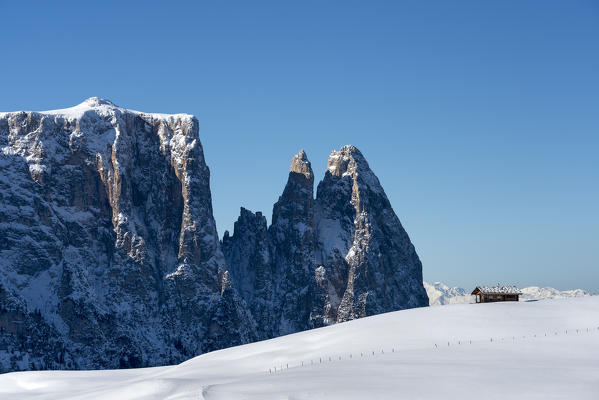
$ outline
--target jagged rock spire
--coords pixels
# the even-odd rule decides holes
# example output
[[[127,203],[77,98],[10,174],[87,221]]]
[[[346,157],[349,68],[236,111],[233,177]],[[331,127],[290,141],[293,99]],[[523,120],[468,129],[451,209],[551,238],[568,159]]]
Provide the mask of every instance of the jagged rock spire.
[[[276,294],[281,300],[274,312],[279,322],[277,328],[278,334],[285,334],[307,329],[309,325],[311,306],[311,296],[313,285],[313,259],[314,243],[313,239],[314,207],[313,189],[314,179],[311,165],[304,150],[300,150],[292,159],[288,180],[282,195],[273,207],[272,224],[269,229],[269,245],[273,272],[275,279],[274,289]]]
[[[308,160],[307,155],[302,148],[298,153],[298,154],[294,156],[291,162],[290,168],[290,172],[305,175],[306,179],[313,182],[313,174],[310,161]]]
[[[325,177],[318,185],[316,204],[316,214],[317,260],[322,263],[329,279],[321,279],[321,286],[326,287],[328,292],[338,295],[344,290],[339,304],[331,304],[332,308],[337,308],[337,321],[343,321],[393,310],[427,305],[428,301],[422,282],[422,265],[408,236],[396,215],[378,179],[369,166],[362,154],[356,147],[349,145],[330,153]],[[343,289],[345,273],[348,278]],[[329,296],[332,302],[338,300],[333,296]]]
[[[248,300],[251,310],[263,307],[257,320],[261,337],[265,338],[394,310],[427,305],[428,301],[422,283],[422,268],[413,246],[393,210],[378,179],[372,171],[363,155],[356,147],[349,145],[330,153],[324,179],[318,184],[317,199],[313,200],[313,173],[305,151],[301,151],[292,158],[288,180],[283,193],[273,208],[272,224],[268,230],[267,245],[261,240],[256,243],[257,231],[253,230],[251,235],[240,240],[239,246],[246,255],[255,251],[246,248],[250,242],[261,249],[268,247],[269,268],[257,263],[256,270],[270,271],[270,297],[264,297],[264,292]],[[231,238],[225,237],[223,244],[226,255],[230,253]],[[245,271],[239,275],[246,284],[252,280]],[[248,257],[244,255],[243,260],[231,262],[246,266]],[[247,219],[243,210],[239,221]],[[271,317],[269,326],[266,316]],[[238,268],[231,265],[232,272]]]
[[[303,150],[301,150],[292,159],[287,183],[282,194],[273,208],[272,224],[277,225],[280,217],[293,224],[293,221],[302,222],[311,221],[313,212],[313,194],[314,178],[311,164]]]
[[[222,248],[231,276],[237,290],[249,307],[257,327],[259,338],[269,338],[275,335],[275,324],[272,305],[273,301],[273,273],[270,258],[266,219],[261,212],[254,213],[241,206],[240,215],[234,226],[234,232],[232,236],[226,232],[222,242]]]

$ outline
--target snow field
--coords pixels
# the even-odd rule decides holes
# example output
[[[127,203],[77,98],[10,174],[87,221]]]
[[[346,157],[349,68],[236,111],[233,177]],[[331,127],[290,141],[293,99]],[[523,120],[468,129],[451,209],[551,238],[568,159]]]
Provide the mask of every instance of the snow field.
[[[399,311],[205,354],[175,366],[132,370],[108,371],[59,371],[0,374],[0,399],[202,399],[206,400],[277,399],[341,399],[345,400],[402,399],[464,399],[478,392],[488,399],[598,399],[599,388],[599,296],[514,303],[463,304]]]
[[[487,340],[480,340],[464,339],[453,342],[441,343],[436,343],[431,347],[440,351],[445,349],[454,348],[458,346],[471,346],[484,345],[480,348],[487,349],[486,343],[490,343],[498,345],[507,343],[516,344],[523,340],[550,339],[555,336],[570,334],[570,337],[580,334],[595,334],[599,335],[599,326],[589,327],[591,328],[567,329],[561,332],[555,331],[544,332],[544,333],[519,336],[503,337],[491,337]],[[366,350],[356,351],[355,353],[327,355],[321,356],[316,359],[305,360],[276,365],[268,369],[268,374],[274,374],[287,372],[291,369],[313,367],[339,361],[359,361],[363,358],[394,355],[399,352],[394,346],[389,349]]]

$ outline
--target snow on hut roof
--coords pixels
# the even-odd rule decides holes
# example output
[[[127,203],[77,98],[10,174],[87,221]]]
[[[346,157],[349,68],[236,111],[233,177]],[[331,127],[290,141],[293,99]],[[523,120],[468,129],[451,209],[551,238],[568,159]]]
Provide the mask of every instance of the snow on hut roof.
[[[499,285],[495,286],[478,286],[474,289],[473,294],[478,289],[481,294],[521,294],[520,290],[515,286],[502,286]]]

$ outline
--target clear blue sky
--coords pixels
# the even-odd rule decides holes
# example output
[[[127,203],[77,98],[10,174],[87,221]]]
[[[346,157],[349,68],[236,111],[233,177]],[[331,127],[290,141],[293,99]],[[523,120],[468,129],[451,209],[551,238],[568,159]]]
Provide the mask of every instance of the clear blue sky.
[[[0,111],[49,109],[74,105],[91,96],[105,97],[122,106],[151,112],[188,112],[199,117],[201,139],[211,171],[215,215],[220,234],[231,228],[241,206],[264,211],[268,217],[286,181],[290,159],[301,148],[305,148],[320,181],[329,151],[348,143],[359,147],[380,179],[395,210],[410,235],[423,262],[425,279],[463,286],[499,282],[567,288],[581,287],[599,293],[599,1],[512,1],[224,2],[38,2],[0,0]]]

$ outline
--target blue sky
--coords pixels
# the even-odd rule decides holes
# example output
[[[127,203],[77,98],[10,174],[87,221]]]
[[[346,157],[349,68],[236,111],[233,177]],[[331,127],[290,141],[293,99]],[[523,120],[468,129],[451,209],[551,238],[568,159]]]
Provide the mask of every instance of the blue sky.
[[[241,206],[264,212],[269,217],[286,181],[290,158],[301,148],[306,150],[319,181],[323,176],[329,151],[349,143],[359,147],[380,179],[395,210],[410,235],[424,264],[424,279],[468,287],[499,282],[567,288],[581,287],[599,293],[599,3],[595,1],[532,1],[278,2],[12,2],[0,0],[0,111],[68,107],[92,96],[106,97],[120,106],[152,112],[185,112],[195,114],[200,122],[200,134],[212,176],[213,203],[220,235],[232,226]]]

